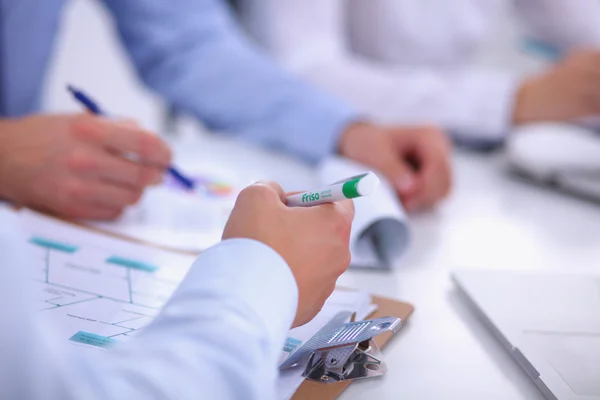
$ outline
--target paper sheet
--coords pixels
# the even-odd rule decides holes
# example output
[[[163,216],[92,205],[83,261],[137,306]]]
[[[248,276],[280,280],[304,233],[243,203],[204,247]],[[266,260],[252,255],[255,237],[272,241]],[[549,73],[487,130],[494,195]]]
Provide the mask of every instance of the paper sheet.
[[[352,266],[366,268],[388,268],[404,254],[409,243],[410,235],[406,215],[395,193],[386,180],[382,178],[380,187],[377,192],[367,197],[358,198],[354,200],[356,212],[351,235]],[[332,157],[323,163],[320,169],[320,180],[324,182],[333,182],[343,178],[368,171],[369,168],[340,157]]]
[[[47,319],[64,338],[74,345],[92,348],[103,348],[116,341],[124,341],[135,335],[152,320],[186,274],[196,257],[177,254],[127,242],[102,235],[28,211],[21,212],[28,238],[27,249],[33,256],[29,274],[33,282],[34,305],[42,319]]]
[[[224,171],[218,166],[193,166],[185,170],[196,183],[196,189],[193,193],[188,191],[168,176],[162,186],[148,189],[139,204],[129,208],[119,220],[112,222],[95,222],[89,224],[106,232],[111,232],[179,250],[201,251],[219,242],[225,225],[240,190],[252,182],[240,181],[232,171]]]

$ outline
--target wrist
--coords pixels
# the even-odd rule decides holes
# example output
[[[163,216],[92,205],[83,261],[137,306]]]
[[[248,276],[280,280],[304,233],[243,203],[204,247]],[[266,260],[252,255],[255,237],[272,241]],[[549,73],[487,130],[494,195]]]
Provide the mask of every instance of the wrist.
[[[525,124],[534,120],[531,114],[530,107],[530,100],[533,83],[529,78],[520,86],[516,93],[515,104],[513,112],[513,125],[518,125]]]
[[[337,153],[349,158],[356,158],[356,153],[361,146],[360,145],[364,138],[368,137],[369,133],[373,130],[373,125],[364,121],[358,121],[349,125],[340,137],[338,144]]]
[[[15,148],[14,143],[21,133],[24,133],[21,128],[19,128],[22,123],[22,119],[0,119],[0,199],[4,200],[15,201],[15,200],[11,194],[10,186],[12,181],[10,178],[10,164],[24,155],[19,153]]]
[[[517,125],[545,121],[559,121],[576,117],[578,113],[573,113],[571,97],[568,89],[557,85],[553,80],[553,74],[547,73],[527,78],[521,85],[517,92],[515,102],[515,106],[513,114],[513,123]]]
[[[10,148],[9,141],[11,137],[12,133],[12,121],[3,119],[0,122],[0,199],[9,200],[7,193],[7,186],[8,182],[6,169],[6,165],[8,162],[8,155],[10,152]]]

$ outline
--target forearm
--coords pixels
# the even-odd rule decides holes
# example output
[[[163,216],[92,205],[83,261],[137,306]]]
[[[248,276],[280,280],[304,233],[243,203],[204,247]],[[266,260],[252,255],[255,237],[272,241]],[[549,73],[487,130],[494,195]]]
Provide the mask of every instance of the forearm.
[[[170,2],[105,0],[115,15],[122,36],[144,81],[164,96],[175,107],[199,117],[210,129],[224,132],[297,155],[311,161],[317,161],[337,148],[338,137],[347,125],[356,119],[355,112],[348,106],[312,88],[279,69],[268,57],[260,52],[240,31],[222,0],[179,0]]]
[[[406,67],[386,67],[349,56],[345,58],[323,62],[315,59],[312,65],[306,64],[300,67],[291,67],[306,78],[348,101],[359,110],[378,122],[386,124],[433,124],[441,126],[457,137],[468,139],[500,141],[513,124],[513,110],[515,98],[521,80],[506,71],[466,67],[449,71],[434,69]]]
[[[140,399],[191,399],[200,397],[225,399],[273,399],[277,372],[277,360],[296,311],[297,289],[291,272],[279,255],[264,245],[246,240],[231,240],[219,245],[200,256],[181,285],[156,320],[135,338],[103,353],[85,354],[74,353],[70,346],[63,352],[56,351],[62,344],[39,345],[45,342],[35,330],[26,333],[27,340],[36,343],[22,359],[31,361],[13,374],[14,382],[4,382],[0,390],[32,400],[107,399],[119,398]],[[28,347],[16,337],[8,337],[21,352]],[[39,383],[46,391],[40,391],[27,384],[34,381]],[[1,361],[7,364],[12,362],[10,356]]]
[[[10,176],[6,173],[7,165],[10,161],[10,156],[12,153],[11,139],[12,135],[20,134],[15,129],[15,122],[11,119],[0,119],[0,200],[11,200],[9,194]]]
[[[155,397],[168,399],[182,396],[194,398],[200,393],[208,398],[233,398],[268,399],[273,397],[277,370],[277,360],[294,317],[296,308],[295,282],[285,262],[272,250],[261,244],[244,240],[232,240],[224,243],[200,256],[185,280],[156,320],[134,341],[105,354],[105,370],[99,373],[113,377],[107,386],[114,387],[114,393],[130,393],[134,398],[140,389],[127,376],[137,369],[145,391]],[[133,369],[132,359],[139,365]],[[239,265],[245,259],[246,265]]]

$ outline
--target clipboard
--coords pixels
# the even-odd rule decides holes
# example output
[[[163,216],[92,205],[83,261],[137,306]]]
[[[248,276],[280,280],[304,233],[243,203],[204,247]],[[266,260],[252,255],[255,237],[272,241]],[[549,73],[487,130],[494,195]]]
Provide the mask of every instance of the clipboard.
[[[352,381],[345,381],[336,383],[326,384],[305,380],[291,398],[293,400],[332,400],[336,399],[351,385]],[[414,311],[414,305],[381,296],[371,295],[372,302],[378,306],[377,310],[368,316],[368,319],[374,319],[386,317],[395,317],[402,319],[402,326],[406,323]],[[146,246],[162,249],[176,253],[197,256],[199,252],[191,252],[178,250],[158,245],[144,241],[95,228],[80,222],[69,220],[46,214],[41,214],[46,216],[74,226],[111,237]],[[380,349],[384,349],[385,345],[389,342],[394,335],[391,331],[377,336],[373,339]],[[339,289],[353,289],[337,287]]]
[[[332,400],[336,399],[351,385],[352,381],[348,381],[329,384],[324,384],[308,381],[304,381],[292,397],[291,400]],[[378,304],[378,309],[368,318],[379,318],[389,316],[401,318],[404,325],[414,311],[414,306],[410,304],[383,297],[376,296],[372,296],[373,303]],[[374,339],[379,348],[383,349],[394,335],[390,332],[378,336]]]

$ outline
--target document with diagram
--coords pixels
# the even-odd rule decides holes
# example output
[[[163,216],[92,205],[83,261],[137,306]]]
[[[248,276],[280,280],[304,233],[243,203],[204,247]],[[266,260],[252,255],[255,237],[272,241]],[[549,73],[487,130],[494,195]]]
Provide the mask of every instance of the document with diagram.
[[[185,276],[195,257],[166,251],[110,237],[25,210],[21,215],[28,234],[26,248],[32,258],[29,275],[33,282],[35,307],[65,340],[94,347],[106,347],[116,341],[123,341],[135,335],[151,321]]]

